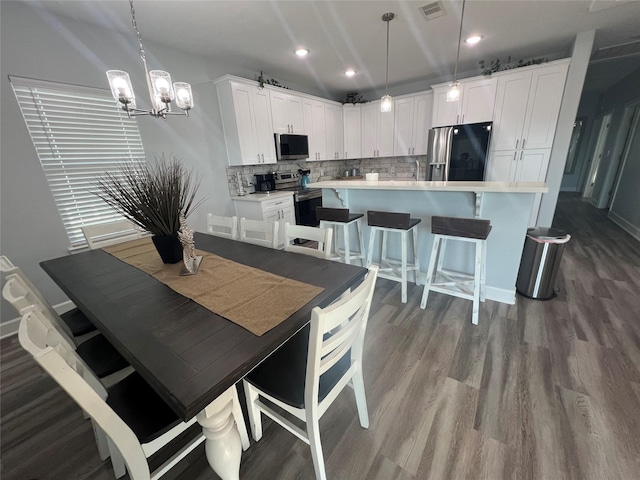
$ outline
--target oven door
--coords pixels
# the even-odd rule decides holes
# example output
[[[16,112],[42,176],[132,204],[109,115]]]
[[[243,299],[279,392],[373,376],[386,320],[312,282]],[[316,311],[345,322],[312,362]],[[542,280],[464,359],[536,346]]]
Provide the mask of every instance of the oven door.
[[[320,224],[316,216],[316,207],[322,206],[322,197],[298,200],[294,202],[296,222],[296,224],[316,227]]]

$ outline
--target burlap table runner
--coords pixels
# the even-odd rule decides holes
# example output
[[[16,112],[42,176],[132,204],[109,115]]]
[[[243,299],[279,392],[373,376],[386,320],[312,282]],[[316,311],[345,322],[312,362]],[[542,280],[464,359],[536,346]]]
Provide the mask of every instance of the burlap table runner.
[[[237,263],[208,252],[196,250],[197,254],[203,257],[197,275],[179,276],[184,263],[170,264],[163,264],[151,239],[149,237],[104,248],[106,252],[127,263],[149,274],[175,291],[191,299],[215,313],[243,327],[259,337],[283,321],[324,290],[320,287],[300,282]]]

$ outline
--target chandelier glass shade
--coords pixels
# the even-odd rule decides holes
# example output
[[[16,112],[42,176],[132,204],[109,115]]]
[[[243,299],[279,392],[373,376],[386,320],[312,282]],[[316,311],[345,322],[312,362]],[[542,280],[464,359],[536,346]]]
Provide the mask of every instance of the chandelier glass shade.
[[[121,70],[107,70],[107,76],[113,97],[121,104],[122,109],[126,111],[129,117],[141,115],[148,115],[166,119],[167,115],[189,115],[189,111],[194,107],[193,95],[190,84],[183,82],[172,83],[170,73],[160,70],[148,70],[142,39],[136,23],[133,0],[129,0],[132,18],[132,24],[136,32],[139,44],[140,55],[143,65],[150,98],[151,108],[147,110],[137,108],[135,96],[129,74]],[[174,101],[183,112],[172,112],[170,103]]]

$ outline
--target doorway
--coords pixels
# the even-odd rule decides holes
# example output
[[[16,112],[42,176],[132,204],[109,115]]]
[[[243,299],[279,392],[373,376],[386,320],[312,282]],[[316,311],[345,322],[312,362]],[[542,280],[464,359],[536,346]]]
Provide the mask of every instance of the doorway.
[[[615,194],[620,181],[620,177],[628,156],[629,151],[640,116],[640,102],[635,103],[627,106],[623,114],[618,140],[616,143],[616,150],[614,153],[614,158],[617,165],[613,166],[610,173],[605,180],[603,188],[608,192],[606,198],[606,208],[609,209],[612,205]],[[615,175],[610,175],[615,171]]]
[[[600,128],[593,156],[591,162],[588,175],[586,180],[586,184],[582,196],[589,199],[593,204],[595,201],[593,195],[600,165],[604,151],[611,121],[612,113],[608,113],[602,117]]]

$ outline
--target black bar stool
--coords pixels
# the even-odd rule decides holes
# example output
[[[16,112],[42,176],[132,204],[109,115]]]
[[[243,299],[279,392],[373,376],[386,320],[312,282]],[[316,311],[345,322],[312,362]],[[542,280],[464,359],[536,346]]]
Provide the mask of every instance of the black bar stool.
[[[370,238],[367,259],[367,268],[372,264],[373,252],[376,233],[382,232],[381,253],[378,276],[400,282],[402,286],[402,303],[407,303],[407,277],[409,271],[413,271],[416,284],[419,270],[419,261],[417,251],[417,226],[422,220],[410,218],[410,213],[401,213],[374,211],[367,211],[368,223],[370,227]],[[401,260],[387,258],[387,237],[389,233],[400,234]],[[407,248],[409,233],[412,231],[414,263],[408,262]]]
[[[479,313],[479,303],[485,301],[486,253],[486,240],[491,230],[490,220],[433,216],[432,221],[432,231],[434,239],[427,275],[420,306],[422,309],[426,308],[429,292],[433,291],[471,300],[473,301],[472,323],[477,326]],[[475,244],[475,251],[474,274],[469,274],[443,269],[443,262],[447,241],[469,242]]]

